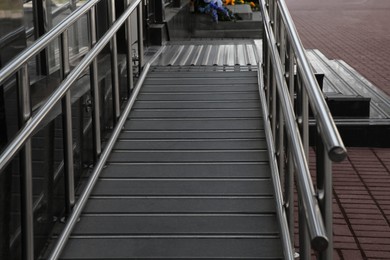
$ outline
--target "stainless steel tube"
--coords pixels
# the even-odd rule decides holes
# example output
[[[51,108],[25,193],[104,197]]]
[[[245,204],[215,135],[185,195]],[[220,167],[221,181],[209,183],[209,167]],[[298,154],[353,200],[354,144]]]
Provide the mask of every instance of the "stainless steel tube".
[[[304,149],[295,120],[294,110],[292,106],[286,82],[283,77],[282,65],[276,49],[275,39],[268,23],[269,21],[269,17],[264,5],[264,1],[261,1],[262,7],[261,6],[265,27],[265,32],[267,35],[267,41],[271,55],[272,62],[275,72],[278,89],[278,93],[281,100],[281,108],[284,114],[286,126],[288,133],[290,146],[294,157],[294,161],[297,171],[297,179],[300,186],[299,193],[302,198],[303,206],[304,207],[312,244],[313,248],[319,251],[323,250],[327,247],[328,242],[324,226],[318,204],[309,172],[307,161],[306,161]]]
[[[95,166],[86,185],[86,186],[81,195],[74,208],[74,210],[67,223],[63,231],[57,241],[55,245],[53,250],[47,260],[55,260],[59,258],[67,240],[71,233],[84,207],[95,184],[98,179],[100,173],[104,166],[119,135],[124,124],[125,123],[133,105],[135,102],[138,94],[143,83],[150,66],[149,62],[145,67],[139,79],[131,97],[126,106],[117,124],[114,129],[112,134],[107,143],[104,150],[101,155],[98,162]]]
[[[93,151],[93,157],[95,162],[96,162],[101,153],[101,134],[100,111],[100,96],[99,91],[100,93],[98,82],[98,62],[96,56],[92,62],[90,66],[90,89],[92,100],[92,119]],[[97,38],[96,33],[96,7],[92,7],[89,13],[90,44],[90,48],[93,48],[96,43]]]
[[[71,98],[70,90],[68,90],[65,95],[61,100],[62,108],[62,116],[63,138],[64,162],[64,169],[65,191],[65,205],[66,217],[70,214],[75,201],[74,181],[73,148],[72,123]],[[60,41],[61,61],[62,81],[66,78],[69,73],[70,69],[69,60],[69,50],[68,31],[66,30],[61,34]]]
[[[293,242],[290,238],[289,233],[289,227],[287,224],[286,212],[284,207],[283,194],[281,183],[279,177],[278,167],[275,155],[275,147],[273,139],[273,134],[271,130],[271,126],[270,121],[268,117],[269,113],[268,108],[266,102],[266,98],[265,87],[263,83],[263,72],[259,63],[258,77],[259,93],[261,102],[262,109],[262,113],[264,120],[265,127],[264,127],[266,134],[266,139],[268,147],[268,152],[272,175],[272,180],[275,190],[276,210],[280,226],[281,237],[283,248],[284,256],[286,260],[294,260]]]
[[[333,205],[332,186],[332,163],[328,157],[327,152],[318,133],[317,136],[317,147],[316,151],[317,165],[317,184],[318,198],[326,229],[329,234],[333,234],[333,210],[332,203]],[[320,254],[320,260],[333,260],[333,236],[328,235],[330,244],[328,248]]]
[[[309,234],[308,227],[308,223],[306,218],[306,214],[302,199],[299,195],[298,202],[299,205],[298,208],[299,236],[299,259],[302,260],[310,260],[311,258],[311,240]]]
[[[120,103],[119,82],[118,59],[117,43],[117,39],[116,34],[114,34],[111,39],[110,43],[111,59],[111,68],[112,90],[113,113],[113,124],[115,125],[120,115]],[[109,0],[108,3],[109,8],[108,12],[109,12],[108,16],[110,20],[111,25],[115,23],[116,16],[115,11],[115,0]]]
[[[121,27],[128,17],[135,9],[141,0],[134,0],[129,8],[121,16],[110,29],[110,30],[106,32],[96,45],[86,55],[74,69],[70,72],[68,76],[54,92],[31,119],[25,125],[20,131],[18,135],[13,139],[9,145],[0,156],[0,173],[3,171],[13,157],[21,148],[29,138],[36,128],[43,120],[70,88],[71,86],[79,77],[107,44],[111,38],[119,29]]]
[[[288,175],[286,178],[287,185],[286,192],[288,193],[287,198],[288,198],[287,202],[288,206],[287,211],[288,221],[289,219],[290,235],[293,242],[294,240],[294,230],[295,226],[294,207],[294,176],[295,174],[293,158],[291,150],[287,142],[288,152]],[[295,93],[295,89],[294,82],[295,84],[294,75],[294,71],[295,59],[294,55],[293,50],[288,43],[288,61],[287,70],[285,71],[287,79],[287,84],[288,84],[291,103],[294,108]]]
[[[51,30],[36,41],[28,48],[22,52],[5,66],[0,72],[0,85],[4,84],[4,81],[14,74],[22,65],[26,63],[32,58],[37,55],[45,48],[54,40],[58,37],[67,29],[74,23],[83,15],[90,10],[90,8],[101,0],[89,0],[82,6],[65,19]]]
[[[142,4],[138,5],[137,13],[137,17],[138,21],[137,23],[138,29],[137,27],[138,44],[138,48],[139,66],[139,75],[141,72],[143,67],[144,59],[143,37],[143,1],[141,0],[141,3]]]
[[[127,69],[127,82],[128,96],[130,97],[131,92],[133,88],[133,75],[132,46],[132,41],[131,22],[131,18],[130,16],[127,20],[126,25],[126,41],[127,51],[126,55]],[[132,0],[125,0],[125,4],[126,2],[129,6]]]
[[[346,149],[338,132],[327,105],[310,66],[295,26],[284,0],[277,0],[281,15],[285,25],[288,36],[295,53],[298,65],[298,69],[301,73],[303,82],[310,100],[311,107],[316,118],[318,118],[318,125],[324,138],[324,144],[327,150],[327,152],[332,161],[341,161],[345,159],[346,155]]]
[[[24,148],[21,150],[19,159],[20,163],[20,181],[21,203],[21,223],[22,245],[22,260],[34,260],[34,242],[33,219],[33,190],[32,167],[32,156],[31,139],[29,138],[25,143]],[[28,65],[24,64],[18,73],[18,97],[19,127],[23,126],[31,117],[31,105],[30,86],[28,74]]]

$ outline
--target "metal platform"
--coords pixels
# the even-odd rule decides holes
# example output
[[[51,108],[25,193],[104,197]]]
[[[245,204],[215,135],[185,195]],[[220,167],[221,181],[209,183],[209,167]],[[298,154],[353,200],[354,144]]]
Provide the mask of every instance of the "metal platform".
[[[155,62],[154,65],[163,66],[237,66],[249,66],[247,65],[256,66],[261,60],[261,53],[256,52],[261,49],[261,40],[242,40],[244,39],[236,40],[232,39],[228,40],[214,40],[208,39],[190,41],[179,41],[173,42],[166,46],[163,52]]]
[[[274,203],[274,194],[263,127],[257,83],[257,72],[199,72],[195,66],[193,71],[172,73],[161,67],[154,67],[148,76],[125,126],[81,216],[60,259],[239,259],[282,259],[283,255]]]

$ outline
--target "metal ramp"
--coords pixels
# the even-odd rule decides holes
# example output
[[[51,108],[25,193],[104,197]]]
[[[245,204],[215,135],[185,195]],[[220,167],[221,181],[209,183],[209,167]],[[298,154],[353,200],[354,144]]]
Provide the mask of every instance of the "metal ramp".
[[[20,251],[21,259],[177,259],[294,259],[298,254],[292,242],[299,240],[299,259],[312,259],[313,250],[318,259],[331,260],[333,255],[332,226],[332,162],[338,162],[346,158],[346,151],[305,54],[284,1],[261,2],[264,29],[263,48],[254,48],[245,43],[245,48],[224,44],[208,47],[202,58],[192,55],[202,44],[167,49],[167,66],[149,69],[162,50],[157,51],[149,61],[145,62],[143,41],[137,41],[137,70],[133,67],[131,14],[137,9],[137,38],[143,39],[143,0],[133,0],[98,41],[95,36],[96,13],[94,9],[99,0],[91,0],[75,11],[62,23],[43,36],[0,71],[0,85],[16,75],[18,88],[18,119],[20,129],[0,154],[0,175],[9,177],[8,168],[14,159],[19,156],[21,206]],[[37,218],[33,197],[33,161],[32,138],[54,111],[61,102],[63,154],[63,192],[58,196],[62,201],[63,212],[56,216],[49,212],[47,219]],[[28,62],[59,38],[61,45],[60,84],[36,111],[32,111]],[[79,148],[80,153],[90,154],[89,178],[80,186],[75,183],[75,147],[71,95],[72,87],[83,76],[89,79],[90,102],[84,102],[92,108],[86,126],[78,127],[82,136],[91,136],[90,147]],[[75,67],[70,66],[68,28],[87,12],[90,17],[91,33],[91,48]],[[316,119],[316,183],[312,181],[307,158],[309,151],[309,104]],[[42,235],[33,229],[35,223],[63,217],[66,223],[59,223],[45,249],[38,248],[37,238]],[[104,52],[110,44],[111,81],[110,92],[99,82],[99,55]],[[117,34],[123,36],[127,47],[125,68],[118,70]],[[108,16],[114,16],[114,1],[108,1]],[[242,59],[240,48],[254,59]],[[113,112],[109,120],[100,120],[104,115]],[[124,34],[118,30],[124,26],[126,30]],[[138,72],[135,85],[134,71]],[[281,14],[270,18],[269,14]],[[79,193],[75,195],[76,184]]]
[[[166,68],[152,67],[117,142],[81,216],[70,237],[60,259],[264,259],[282,259],[283,253],[275,208],[274,193],[259,100],[257,71],[213,72],[202,72],[196,67],[187,71],[176,71],[174,66],[169,72]]]

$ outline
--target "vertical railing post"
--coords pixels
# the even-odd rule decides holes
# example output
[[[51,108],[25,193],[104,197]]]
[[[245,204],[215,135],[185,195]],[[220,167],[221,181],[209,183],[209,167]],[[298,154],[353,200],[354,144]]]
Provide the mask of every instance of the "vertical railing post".
[[[36,40],[47,32],[48,28],[48,23],[50,22],[50,18],[47,14],[47,5],[45,0],[32,0],[33,4],[32,3],[33,12],[34,32],[34,36],[35,40]],[[49,75],[49,70],[50,66],[49,61],[49,48],[45,48],[45,50],[41,51],[37,57],[37,75]]]
[[[137,16],[138,20],[137,24],[138,28],[137,27],[138,45],[138,49],[139,69],[138,67],[139,71],[138,73],[140,76],[143,67],[144,61],[144,56],[143,37],[143,9],[144,1],[142,0],[138,6],[137,11]]]
[[[75,22],[73,26],[73,41],[74,47],[73,45],[74,54],[78,54],[80,49],[79,33],[78,22]],[[70,0],[70,8],[71,12],[75,11],[77,8],[77,0]]]
[[[61,102],[62,106],[62,117],[63,139],[64,161],[65,189],[65,206],[66,204],[65,213],[66,217],[70,215],[75,202],[74,181],[73,149],[72,122],[71,99],[71,94],[69,89],[66,93]],[[62,33],[60,38],[61,72],[61,77],[63,81],[69,73],[70,69],[69,58],[69,46],[68,29]]]
[[[329,260],[333,259],[333,210],[332,205],[333,201],[332,192],[332,163],[328,156],[328,155],[319,133],[317,133],[316,144],[316,151],[317,177],[316,179],[317,183],[317,187],[318,199],[321,212],[324,222],[329,242],[328,248],[319,254],[319,259],[324,260]]]
[[[307,161],[308,159],[308,150],[309,146],[308,141],[308,99],[306,93],[305,93],[303,84],[299,73],[297,73],[297,106],[297,114],[298,122],[297,122],[301,136],[302,141],[305,154]],[[299,237],[300,255],[300,259],[306,260],[311,258],[311,248],[310,239],[307,226],[306,220],[306,213],[300,200],[300,198],[298,202],[299,208]]]
[[[20,152],[20,181],[21,203],[21,222],[22,244],[22,260],[34,260],[34,243],[33,220],[33,189],[32,166],[32,156],[31,139],[27,140],[23,148]],[[32,112],[31,107],[30,85],[28,73],[28,65],[24,64],[18,72],[17,76],[18,78],[18,98],[19,128],[23,127],[26,122],[30,120]]]
[[[275,72],[274,74],[270,61],[270,78],[269,93],[269,109],[271,125],[274,141],[274,143],[277,137],[276,134],[276,107],[277,89],[275,76]],[[276,4],[273,0],[269,2],[269,3],[270,25],[274,34],[275,34],[275,8]]]
[[[283,185],[285,181],[286,168],[285,167],[285,151],[284,128],[284,119],[283,112],[280,106],[280,101],[278,98],[277,107],[278,119],[277,126],[278,134],[277,132],[278,138],[277,148],[278,150],[278,158],[279,156],[278,165],[279,171],[281,184]],[[285,44],[283,22],[280,15],[278,8],[276,8],[278,11],[276,12],[277,28],[276,34],[277,43],[279,51],[280,58],[283,66],[283,72],[286,80],[285,62],[286,60],[285,56],[286,48]]]
[[[289,223],[290,235],[293,246],[294,244],[295,231],[294,233],[295,226],[294,205],[295,202],[294,197],[294,165],[293,158],[291,152],[287,152],[288,156],[287,169],[288,169],[286,177],[286,196],[287,212],[287,216]],[[286,54],[288,55],[286,66],[286,71],[287,83],[289,88],[289,92],[291,101],[293,108],[295,103],[294,72],[295,61],[294,54],[292,47],[287,40],[288,46]]]
[[[127,81],[128,97],[130,97],[131,92],[133,88],[133,74],[132,55],[132,37],[131,32],[132,34],[131,27],[131,15],[127,18],[126,25],[126,41],[127,51],[126,55],[127,69]],[[125,0],[125,2],[128,6],[131,4],[131,0]]]
[[[90,66],[90,88],[92,100],[92,128],[94,157],[94,161],[96,162],[101,153],[102,148],[101,147],[101,134],[100,111],[100,99],[98,79],[98,61],[95,57]],[[96,5],[90,9],[89,15],[90,47],[91,49],[95,45],[97,40],[96,29]]]
[[[118,60],[117,44],[117,40],[116,33],[112,38],[110,42],[111,60],[111,65],[112,87],[113,110],[113,125],[115,125],[120,115],[120,102],[119,83]],[[114,24],[115,20],[116,20],[115,5],[115,0],[110,0],[109,2],[108,0],[108,5],[109,19],[110,25]]]

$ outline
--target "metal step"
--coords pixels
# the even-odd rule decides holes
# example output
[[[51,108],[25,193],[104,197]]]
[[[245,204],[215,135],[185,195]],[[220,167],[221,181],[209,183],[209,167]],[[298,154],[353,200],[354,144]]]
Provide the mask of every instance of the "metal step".
[[[120,140],[116,145],[116,150],[126,150],[130,148],[133,150],[197,150],[242,150],[263,149],[267,149],[267,144],[265,140],[259,139],[238,139],[234,140],[230,139],[207,139],[167,140],[149,140],[146,139],[142,140]]]
[[[276,236],[278,232],[275,215],[269,214],[193,214],[176,214],[105,214],[104,216],[93,214],[84,214],[80,221],[80,225],[73,231],[73,236],[84,235],[93,235],[97,233],[109,235],[120,235],[124,234],[131,235],[208,235],[251,235],[259,233]]]
[[[195,162],[191,163],[187,162],[179,163],[174,163],[111,163],[107,164],[107,168],[102,172],[101,177],[106,178],[179,178],[183,179],[188,178],[192,179],[197,178],[201,178],[205,179],[210,178],[239,179],[252,178],[264,178],[269,177],[269,164],[266,162],[243,162],[239,163],[235,162]]]
[[[136,109],[131,113],[130,119],[134,118],[135,119],[158,118],[261,118],[261,111],[258,109]]]
[[[390,147],[390,140],[388,137],[390,133],[390,97],[367,80],[363,76],[342,60],[330,60],[318,50],[308,50],[307,55],[312,65],[316,71],[320,71],[325,74],[323,90],[329,107],[344,142],[348,146],[383,147]],[[314,121],[312,124],[312,131],[315,131]]]
[[[118,237],[102,236],[97,237],[73,237],[68,240],[67,249],[63,254],[60,259],[282,259],[283,255],[281,250],[280,239],[274,236],[169,236],[122,236]]]
[[[256,85],[256,72],[230,72],[208,73],[205,79],[199,71],[181,73],[168,71],[150,74],[121,133],[75,228],[60,259],[282,259],[283,255],[275,208],[274,193],[259,101]]]
[[[150,214],[154,213],[159,214],[166,214],[170,213],[179,214],[224,214],[228,213],[237,214],[271,214],[275,212],[275,206],[272,196],[214,196],[210,197],[178,196],[151,196],[143,197],[137,196],[120,198],[107,196],[92,196],[88,202],[84,211],[85,214],[130,214],[134,213],[143,214],[145,213]]]
[[[163,139],[167,140],[172,139],[211,139],[217,140],[218,139],[251,139],[264,138],[265,136],[264,130],[200,130],[192,130],[182,131],[172,130],[168,131],[164,130],[131,130],[127,129],[121,133],[119,140],[132,139],[149,139],[147,140]]]

